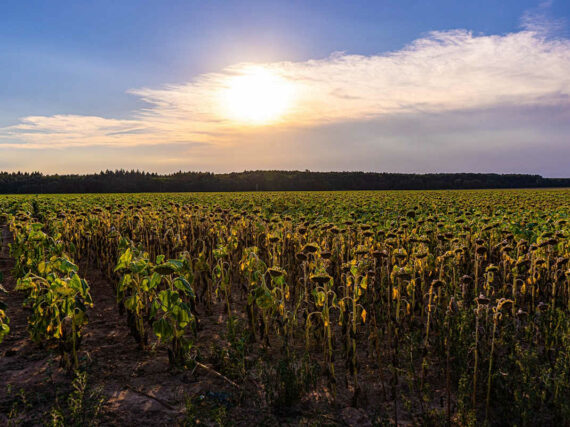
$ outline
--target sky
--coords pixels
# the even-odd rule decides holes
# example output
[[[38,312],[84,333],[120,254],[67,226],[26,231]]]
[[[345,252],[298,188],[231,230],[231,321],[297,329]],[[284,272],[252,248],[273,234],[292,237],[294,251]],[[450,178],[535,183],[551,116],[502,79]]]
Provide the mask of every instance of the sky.
[[[570,177],[570,1],[482,0],[475,2],[441,0],[361,1],[308,0],[220,1],[131,0],[111,1],[1,0],[0,5],[0,170],[54,173],[89,173],[109,169],[135,169],[163,173],[181,170],[222,172],[258,169],[275,169],[328,171],[537,173],[547,177]]]

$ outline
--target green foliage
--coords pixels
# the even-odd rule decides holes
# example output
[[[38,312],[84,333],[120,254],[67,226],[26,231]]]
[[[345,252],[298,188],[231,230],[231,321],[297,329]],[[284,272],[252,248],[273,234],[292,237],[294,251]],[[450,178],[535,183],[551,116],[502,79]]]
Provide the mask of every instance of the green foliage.
[[[10,331],[9,323],[10,323],[9,319],[5,311],[7,308],[6,304],[0,299],[0,344],[4,338]],[[0,294],[7,292],[1,283],[2,281],[2,275],[0,272]]]
[[[285,412],[294,405],[311,389],[315,387],[318,376],[319,367],[305,356],[301,361],[294,358],[285,358],[279,359],[276,364],[272,359],[270,364],[263,365],[262,377],[267,401],[275,410]]]
[[[14,234],[14,242],[11,246],[11,254],[16,258],[15,271],[18,278],[16,289],[28,293],[24,304],[32,310],[28,320],[28,329],[34,342],[56,342],[62,357],[61,362],[68,370],[77,369],[79,365],[78,352],[82,335],[82,330],[87,323],[87,309],[93,305],[87,282],[79,276],[77,267],[63,251],[63,243],[42,231],[43,225],[37,222],[32,222],[24,215],[18,215],[12,218],[11,226]]]
[[[152,330],[160,342],[172,344],[168,350],[170,363],[174,366],[183,364],[192,346],[192,341],[185,335],[196,326],[196,321],[190,305],[196,299],[192,288],[193,274],[187,261],[184,257],[165,261],[163,255],[157,256],[155,264],[150,261],[146,252],[123,238],[118,245],[122,249],[115,270],[123,272],[117,288],[117,296],[118,300],[132,316],[134,326],[130,327],[137,340],[145,347],[148,337],[148,332],[143,324],[148,321],[152,326]]]
[[[54,272],[49,273],[44,277],[34,275],[30,272],[23,278],[18,280],[17,290],[23,290],[29,292],[26,302],[30,307],[32,312],[28,319],[28,328],[32,339],[37,342],[41,342],[53,340],[58,342],[63,359],[63,364],[69,369],[78,367],[78,361],[77,352],[81,338],[81,330],[87,323],[87,308],[93,305],[89,291],[89,287],[86,281],[78,276],[76,270],[71,270],[68,276],[60,277]],[[59,262],[56,258],[53,263]],[[46,264],[47,269],[51,262]]]
[[[88,382],[88,377],[86,372],[76,371],[75,376],[71,384],[71,390],[64,399],[61,399],[61,404],[56,404],[52,408],[48,416],[51,426],[94,426],[99,424],[103,405],[105,401],[101,387],[92,387]]]

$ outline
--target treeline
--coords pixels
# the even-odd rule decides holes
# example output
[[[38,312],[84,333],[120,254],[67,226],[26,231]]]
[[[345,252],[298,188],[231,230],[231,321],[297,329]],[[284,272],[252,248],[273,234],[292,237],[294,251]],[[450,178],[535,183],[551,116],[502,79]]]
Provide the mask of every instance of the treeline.
[[[204,172],[181,172],[165,175],[136,171],[117,170],[83,175],[45,175],[39,172],[29,173],[0,173],[0,193],[8,194],[27,193],[97,193],[120,192],[183,192],[206,191],[273,191],[296,190],[401,190],[504,188],[570,187],[570,178],[544,178],[540,175],[452,173],[424,174],[345,172],[277,171],[249,171],[219,174]]]

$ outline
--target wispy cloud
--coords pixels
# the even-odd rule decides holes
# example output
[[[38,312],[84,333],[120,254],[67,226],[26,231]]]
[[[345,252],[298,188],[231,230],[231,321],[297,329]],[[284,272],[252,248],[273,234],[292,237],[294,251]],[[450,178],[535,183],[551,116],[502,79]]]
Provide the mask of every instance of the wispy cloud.
[[[407,114],[446,114],[452,112],[513,106],[570,106],[570,39],[548,37],[546,30],[562,23],[547,20],[544,11],[549,7],[546,3],[522,17],[523,30],[505,35],[477,35],[465,30],[441,31],[433,32],[398,51],[369,56],[336,53],[326,58],[299,62],[283,62],[259,64],[237,64],[217,72],[200,75],[186,84],[166,85],[160,88],[141,88],[128,91],[148,104],[146,108],[133,112],[129,120],[75,115],[37,116],[25,117],[18,124],[0,129],[0,146],[14,148],[54,148],[101,145],[118,147],[125,146],[193,142],[225,146],[250,134],[256,136],[278,130],[309,128],[338,123],[366,121]],[[263,126],[245,125],[225,116],[220,97],[232,77],[245,75],[260,68],[278,76],[295,90],[291,104],[277,122]]]
[[[134,120],[122,120],[110,119],[94,116],[68,115],[56,115],[52,116],[29,116],[24,118],[16,125],[0,128],[0,141],[8,141],[0,143],[0,147],[11,148],[27,148],[31,149],[42,148],[58,148],[97,145],[126,145],[137,144],[133,141],[133,135],[141,131],[143,124]]]
[[[524,12],[520,20],[520,24],[523,29],[530,31],[543,36],[554,37],[561,35],[566,27],[565,19],[552,17],[550,11],[553,1],[551,0],[547,0],[539,3],[537,7],[528,10]]]

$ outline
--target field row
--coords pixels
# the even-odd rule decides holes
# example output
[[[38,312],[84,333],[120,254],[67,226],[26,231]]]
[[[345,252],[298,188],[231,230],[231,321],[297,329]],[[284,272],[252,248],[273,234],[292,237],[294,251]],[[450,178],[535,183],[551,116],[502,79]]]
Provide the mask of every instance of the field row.
[[[34,196],[7,196],[0,199],[0,208],[15,239],[11,247],[19,289],[28,295],[29,329],[33,340],[54,344],[66,369],[80,368],[77,355],[92,299],[77,265],[97,266],[113,285],[118,308],[142,351],[163,348],[168,354],[172,370],[214,366],[228,382],[241,383],[250,378],[259,380],[267,369],[275,381],[263,383],[266,404],[275,408],[290,407],[316,389],[333,401],[361,407],[383,420],[411,419],[421,423],[445,421],[465,425],[509,419],[516,424],[558,424],[570,421],[570,190],[499,191],[174,194]],[[214,344],[196,339],[215,314],[223,319],[222,350],[215,355],[207,350]],[[0,312],[0,330],[7,333],[9,307]]]

